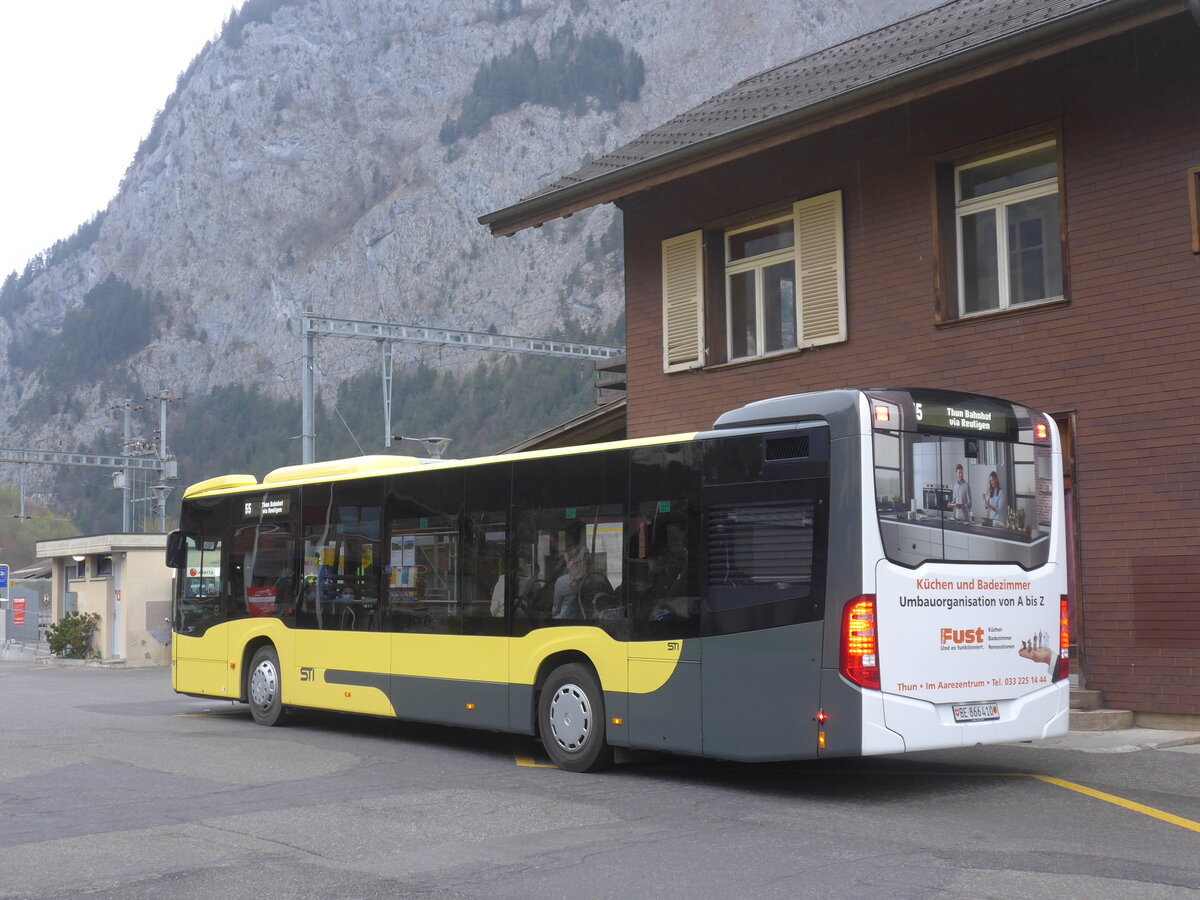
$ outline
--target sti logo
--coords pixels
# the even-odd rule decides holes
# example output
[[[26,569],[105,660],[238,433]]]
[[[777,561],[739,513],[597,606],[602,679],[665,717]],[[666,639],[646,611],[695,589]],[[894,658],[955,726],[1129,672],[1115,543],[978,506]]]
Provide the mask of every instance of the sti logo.
[[[984,628],[959,629],[943,628],[940,631],[940,644],[945,645],[949,644],[958,645],[981,645],[984,641]]]

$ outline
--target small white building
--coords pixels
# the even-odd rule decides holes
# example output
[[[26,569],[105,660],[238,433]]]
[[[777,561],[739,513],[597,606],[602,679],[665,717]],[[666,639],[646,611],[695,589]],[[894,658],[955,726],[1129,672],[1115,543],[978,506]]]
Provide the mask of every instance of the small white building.
[[[68,611],[99,614],[100,623],[92,645],[105,660],[123,660],[127,666],[167,666],[170,660],[171,595],[174,572],[165,566],[166,534],[102,534],[41,541],[36,546],[37,558],[51,560],[51,618],[56,623]]]

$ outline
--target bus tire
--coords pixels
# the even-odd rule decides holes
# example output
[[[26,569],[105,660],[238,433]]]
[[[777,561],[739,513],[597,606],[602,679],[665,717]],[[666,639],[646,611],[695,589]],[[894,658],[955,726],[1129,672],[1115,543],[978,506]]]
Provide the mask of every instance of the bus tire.
[[[570,663],[555,669],[546,680],[539,697],[538,710],[539,731],[543,745],[551,761],[560,769],[577,772],[598,771],[608,767],[613,762],[613,751],[607,742],[605,730],[606,723],[603,694],[596,678],[587,667],[578,663]]]
[[[281,672],[278,656],[273,646],[268,644],[259,648],[253,656],[247,681],[247,698],[255,723],[267,726],[274,726],[282,721],[284,711],[281,696]]]

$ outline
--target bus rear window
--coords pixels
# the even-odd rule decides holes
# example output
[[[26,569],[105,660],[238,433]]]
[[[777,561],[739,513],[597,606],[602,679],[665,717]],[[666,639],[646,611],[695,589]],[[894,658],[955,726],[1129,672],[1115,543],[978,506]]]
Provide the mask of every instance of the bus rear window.
[[[931,427],[919,419],[921,403],[892,405],[887,414],[873,412],[875,495],[879,526],[887,559],[911,567],[927,561],[966,561],[1015,563],[1029,569],[1045,564],[1049,558],[1053,483],[1050,440],[1035,438],[1028,411],[1009,406],[1005,427],[988,429],[970,422],[967,428],[945,423],[943,413]]]

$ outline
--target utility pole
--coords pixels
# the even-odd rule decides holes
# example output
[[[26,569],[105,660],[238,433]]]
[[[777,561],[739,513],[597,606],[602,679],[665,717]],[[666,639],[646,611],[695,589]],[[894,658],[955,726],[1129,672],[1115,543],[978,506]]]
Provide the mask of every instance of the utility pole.
[[[315,463],[315,395],[314,356],[315,332],[307,328],[307,318],[304,318],[303,339],[302,370],[302,422],[301,435],[302,463]]]
[[[22,480],[25,465],[59,465],[93,467],[128,471],[133,470],[157,472],[161,485],[165,486],[168,494],[171,488],[170,482],[178,481],[177,462],[173,457],[166,458],[72,453],[31,449],[0,448],[0,462],[22,464]],[[165,519],[162,525],[165,530]]]
[[[123,410],[123,437],[120,455],[84,454],[22,448],[0,448],[0,463],[20,463],[21,504],[19,518],[26,518],[24,505],[26,473],[28,465],[57,465],[105,468],[112,470],[113,487],[122,491],[122,533],[130,533],[133,529],[133,495],[137,482],[134,476],[137,472],[157,473],[158,482],[151,485],[160,530],[166,531],[166,499],[178,478],[177,462],[169,450],[166,438],[166,408],[169,403],[180,399],[163,390],[148,399],[160,402],[160,425],[156,436],[157,444],[133,436],[131,413],[144,408],[125,398],[110,408]]]
[[[168,390],[162,389],[152,396],[146,398],[147,402],[158,401],[160,406],[160,422],[158,432],[158,460],[165,462],[169,459],[174,463],[174,457],[169,452],[167,441],[167,408],[170,403],[182,399],[171,395]],[[155,509],[159,515],[159,532],[166,533],[166,500],[173,487],[172,482],[177,479],[164,470],[160,470],[160,481],[151,486],[155,499]]]
[[[132,412],[143,410],[142,406],[135,405],[131,399],[123,399],[111,408],[123,411],[123,435],[120,452],[125,455],[144,455],[147,448],[143,440],[134,441],[132,431]],[[122,533],[130,533],[132,529],[132,518],[133,478],[131,470],[122,469],[114,472],[114,486],[122,490]]]

